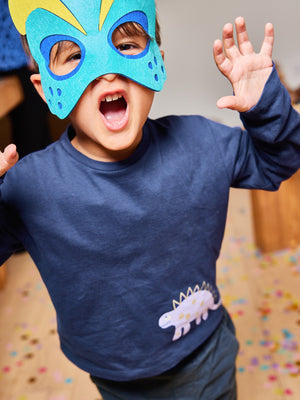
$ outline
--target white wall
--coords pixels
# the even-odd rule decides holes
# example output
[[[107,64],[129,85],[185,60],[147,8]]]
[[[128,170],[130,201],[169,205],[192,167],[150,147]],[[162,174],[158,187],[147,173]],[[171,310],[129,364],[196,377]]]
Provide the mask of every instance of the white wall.
[[[273,59],[280,64],[288,84],[292,87],[300,87],[300,0],[200,0],[156,0],[162,33],[162,48],[165,52],[165,61],[168,77],[163,91],[156,95],[151,115],[153,117],[169,114],[201,114],[230,125],[240,124],[237,113],[229,110],[219,110],[216,106],[217,99],[232,92],[231,87],[215,66],[212,54],[212,48],[214,40],[221,37],[223,25],[227,22],[234,22],[235,17],[242,15],[246,20],[249,35],[256,51],[259,51],[264,34],[264,24],[271,21],[275,28],[275,45],[273,53]]]

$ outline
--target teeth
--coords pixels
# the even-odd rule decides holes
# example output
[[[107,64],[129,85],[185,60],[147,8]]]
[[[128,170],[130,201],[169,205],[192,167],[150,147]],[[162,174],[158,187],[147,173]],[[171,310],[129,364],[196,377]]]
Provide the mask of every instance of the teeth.
[[[104,100],[101,101],[110,102],[115,101],[123,97],[121,96],[123,95],[117,94],[113,94],[115,95],[110,95],[106,96]]]
[[[113,97],[111,96],[107,96],[105,99],[106,102],[112,102],[113,101]]]

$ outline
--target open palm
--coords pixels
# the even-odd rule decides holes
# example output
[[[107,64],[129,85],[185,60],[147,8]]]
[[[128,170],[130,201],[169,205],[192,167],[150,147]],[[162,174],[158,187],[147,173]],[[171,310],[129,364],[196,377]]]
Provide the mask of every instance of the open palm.
[[[221,72],[232,84],[234,95],[220,98],[217,103],[219,108],[228,108],[242,112],[246,111],[253,107],[258,101],[262,93],[265,84],[272,70],[272,54],[274,38],[274,32],[273,25],[269,23],[265,25],[265,36],[259,53],[255,53],[248,36],[244,19],[239,17],[235,20],[236,34],[238,43],[236,44],[234,38],[234,30],[232,24],[226,24],[223,29],[223,41],[219,40],[215,40],[213,51],[216,64]]]

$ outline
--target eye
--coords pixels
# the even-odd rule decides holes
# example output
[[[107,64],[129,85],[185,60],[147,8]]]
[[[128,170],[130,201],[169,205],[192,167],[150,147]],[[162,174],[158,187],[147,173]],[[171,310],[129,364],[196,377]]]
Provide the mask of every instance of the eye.
[[[80,62],[82,56],[80,47],[74,42],[66,40],[62,40],[54,44],[50,51],[49,64],[50,69],[55,75],[62,76],[66,75],[74,71]]]
[[[137,43],[122,43],[120,44],[115,46],[117,50],[123,54],[133,55],[138,54],[144,50],[144,48],[140,47],[141,46]]]
[[[146,48],[150,38],[146,32],[141,25],[135,22],[126,22],[126,23],[119,25],[113,32],[111,37],[112,43],[116,50],[126,56],[133,56],[141,54]]]
[[[68,57],[67,62],[74,62],[72,61],[76,62],[81,60],[81,52],[76,52],[78,53],[72,54],[72,55]]]

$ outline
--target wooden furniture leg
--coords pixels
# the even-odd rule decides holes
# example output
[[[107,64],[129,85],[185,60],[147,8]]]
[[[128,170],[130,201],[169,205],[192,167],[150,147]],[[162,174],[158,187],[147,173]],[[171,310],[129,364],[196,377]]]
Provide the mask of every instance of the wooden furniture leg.
[[[7,268],[5,263],[4,265],[0,266],[0,290],[4,288],[6,280]]]
[[[253,225],[256,245],[263,252],[271,252],[299,246],[300,242],[300,209],[299,205],[300,197],[300,170],[295,175],[283,183],[277,192],[270,192],[255,190],[251,191],[253,221]]]

